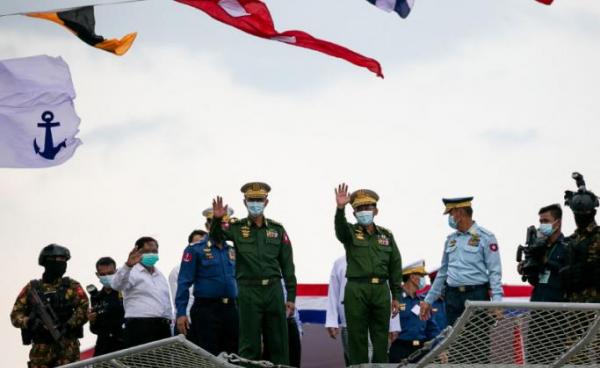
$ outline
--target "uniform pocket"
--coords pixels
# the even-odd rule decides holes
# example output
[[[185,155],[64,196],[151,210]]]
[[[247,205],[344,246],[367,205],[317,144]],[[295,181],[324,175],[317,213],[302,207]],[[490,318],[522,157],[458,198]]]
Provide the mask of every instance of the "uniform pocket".
[[[256,244],[254,239],[253,238],[249,238],[247,239],[241,240],[236,243],[236,251],[240,253],[255,253],[256,251]]]
[[[453,246],[446,246],[445,252],[447,253],[451,253],[456,251],[457,246],[455,245]]]
[[[477,246],[473,246],[466,244],[468,245],[464,245],[463,250],[464,250],[463,254],[464,260],[468,262],[469,263],[478,263],[480,258],[479,253],[479,245]]]

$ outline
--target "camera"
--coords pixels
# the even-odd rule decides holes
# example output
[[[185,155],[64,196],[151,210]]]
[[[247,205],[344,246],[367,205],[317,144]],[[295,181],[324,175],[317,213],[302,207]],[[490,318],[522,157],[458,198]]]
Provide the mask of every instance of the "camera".
[[[543,270],[544,266],[544,259],[547,248],[546,239],[537,237],[537,230],[534,225],[527,228],[525,246],[519,244],[517,251],[517,262],[522,263],[522,280],[527,281],[528,280],[533,283],[537,283],[540,274]]]
[[[100,295],[98,290],[94,285],[90,284],[91,285],[86,286],[86,291],[89,293],[90,297],[91,306],[93,310],[98,316],[103,316],[106,312],[108,307],[108,303],[100,298]]]

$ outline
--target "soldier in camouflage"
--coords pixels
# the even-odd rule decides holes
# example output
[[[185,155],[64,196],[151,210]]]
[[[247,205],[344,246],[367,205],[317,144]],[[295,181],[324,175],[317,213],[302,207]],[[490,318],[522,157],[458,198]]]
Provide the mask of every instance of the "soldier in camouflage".
[[[33,344],[29,356],[30,360],[28,364],[30,368],[49,368],[73,362],[79,360],[79,338],[83,336],[83,326],[87,321],[88,299],[81,285],[76,281],[62,275],[66,272],[67,262],[70,258],[70,251],[66,248],[55,244],[51,244],[43,248],[39,256],[38,263],[45,268],[42,279],[29,282],[20,292],[10,315],[13,326],[22,329],[23,344]]]
[[[573,177],[576,181],[578,188],[577,192],[565,191],[565,204],[570,207],[573,212],[577,228],[575,232],[570,238],[568,246],[568,261],[567,266],[561,269],[560,273],[562,286],[570,302],[583,302],[600,303],[600,228],[595,221],[596,209],[599,205],[598,197],[586,188],[582,175],[578,173],[573,173]]]

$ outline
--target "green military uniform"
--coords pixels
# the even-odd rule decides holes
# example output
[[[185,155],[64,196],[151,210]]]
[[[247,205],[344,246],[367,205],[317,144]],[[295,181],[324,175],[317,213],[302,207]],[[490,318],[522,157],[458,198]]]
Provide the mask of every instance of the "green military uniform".
[[[287,301],[295,303],[296,291],[296,282],[291,243],[283,226],[278,222],[265,218],[261,227],[257,227],[251,216],[229,224],[228,228],[221,227],[221,221],[213,221],[209,235],[217,241],[233,241],[236,251],[236,277],[239,289],[238,299],[240,320],[239,355],[247,359],[256,360],[261,359],[261,339],[268,348],[272,362],[276,364],[289,364],[288,341],[285,302],[281,282],[283,276],[287,293]],[[265,198],[270,189],[268,185],[261,183],[250,183],[241,187],[246,199]]]
[[[88,299],[82,287],[77,281],[64,277],[52,283],[46,283],[41,280],[36,280],[29,283],[22,289],[15,303],[10,317],[13,326],[26,330],[31,336],[33,343],[30,353],[30,368],[41,368],[52,367],[65,364],[79,360],[79,343],[78,338],[81,334],[83,325],[87,322]],[[28,319],[32,312],[32,303],[30,291],[34,284],[43,302],[51,300],[50,304],[57,315],[59,321],[63,322],[59,329],[65,331],[64,335],[58,342],[54,341],[41,324],[31,330],[32,324]]]
[[[349,339],[350,365],[368,363],[368,343],[367,332],[370,335],[373,347],[372,363],[385,363],[389,360],[387,352],[390,312],[390,289],[394,299],[401,301],[401,274],[402,270],[401,257],[392,233],[383,227],[375,225],[373,233],[369,233],[366,226],[348,223],[346,219],[344,209],[338,209],[335,216],[335,229],[338,240],[343,243],[346,251],[347,266],[344,302]],[[368,190],[360,190],[353,193],[350,200],[353,208],[369,204],[375,204],[379,198],[375,192]]]

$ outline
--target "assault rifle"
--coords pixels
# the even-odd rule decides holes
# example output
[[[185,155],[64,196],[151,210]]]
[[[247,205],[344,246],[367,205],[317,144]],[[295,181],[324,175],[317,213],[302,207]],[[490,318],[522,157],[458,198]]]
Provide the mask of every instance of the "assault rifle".
[[[28,326],[22,332],[23,343],[27,345],[31,344],[33,336],[40,323],[50,334],[55,342],[59,342],[64,333],[59,329],[60,323],[58,318],[52,307],[44,302],[36,289],[36,286],[33,282],[29,291],[29,296],[32,303],[32,311],[28,317]]]

